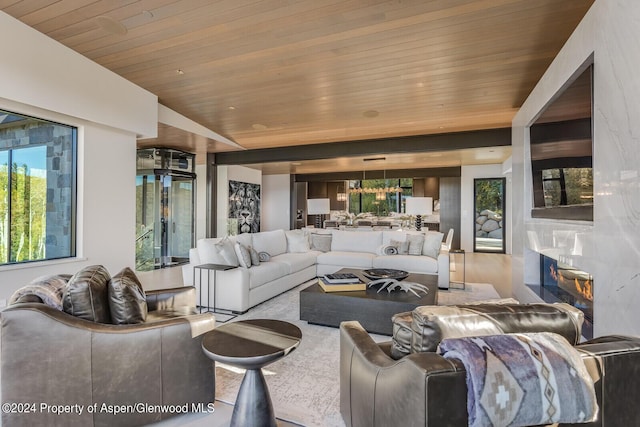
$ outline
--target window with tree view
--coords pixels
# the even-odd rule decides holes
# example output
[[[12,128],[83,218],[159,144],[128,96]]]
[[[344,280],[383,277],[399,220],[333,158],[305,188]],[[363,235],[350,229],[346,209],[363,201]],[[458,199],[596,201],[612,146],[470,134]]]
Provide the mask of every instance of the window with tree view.
[[[77,128],[0,110],[0,264],[10,264],[75,256],[76,144]]]

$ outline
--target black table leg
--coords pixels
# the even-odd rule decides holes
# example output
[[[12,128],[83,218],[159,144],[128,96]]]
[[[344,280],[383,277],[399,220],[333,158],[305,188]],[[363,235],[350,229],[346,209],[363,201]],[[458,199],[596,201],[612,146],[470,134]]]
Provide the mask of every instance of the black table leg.
[[[230,426],[233,427],[243,427],[247,426],[258,427],[276,427],[276,422],[275,415],[266,382],[260,368],[256,369],[247,369],[240,387],[234,408]]]

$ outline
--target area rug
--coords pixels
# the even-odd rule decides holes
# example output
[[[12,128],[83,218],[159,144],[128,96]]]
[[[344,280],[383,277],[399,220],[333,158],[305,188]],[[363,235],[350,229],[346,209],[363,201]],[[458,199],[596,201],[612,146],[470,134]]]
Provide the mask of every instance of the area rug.
[[[314,283],[310,281],[261,304],[231,321],[261,318],[285,320],[298,326],[302,331],[303,337],[299,347],[289,355],[263,369],[277,417],[306,426],[331,427],[344,426],[339,410],[339,330],[336,328],[311,325],[299,320],[299,291]],[[454,304],[489,299],[500,298],[492,285],[484,284],[468,284],[465,290],[454,289],[439,292],[439,304]],[[234,404],[244,372],[236,368],[217,364],[216,371],[216,399],[230,404]],[[391,339],[386,336],[371,334],[375,341],[385,341]]]

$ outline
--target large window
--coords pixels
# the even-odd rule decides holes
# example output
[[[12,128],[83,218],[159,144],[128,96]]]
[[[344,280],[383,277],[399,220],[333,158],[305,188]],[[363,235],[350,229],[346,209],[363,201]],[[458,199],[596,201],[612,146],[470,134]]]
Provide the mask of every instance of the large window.
[[[76,128],[0,110],[0,265],[75,256],[76,154]]]

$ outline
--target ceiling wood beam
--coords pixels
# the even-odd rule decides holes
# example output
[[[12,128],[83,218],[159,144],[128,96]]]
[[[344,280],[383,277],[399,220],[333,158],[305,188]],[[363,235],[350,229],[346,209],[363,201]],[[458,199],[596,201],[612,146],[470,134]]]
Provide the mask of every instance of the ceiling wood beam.
[[[505,128],[493,129],[451,133],[412,136],[337,142],[333,143],[249,150],[244,151],[220,153],[215,153],[215,164],[222,165],[235,165],[290,161],[329,159],[339,157],[404,153],[419,153],[500,146],[511,146],[511,128]]]

